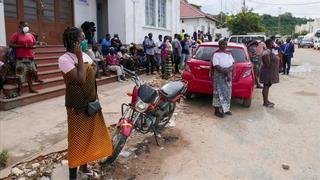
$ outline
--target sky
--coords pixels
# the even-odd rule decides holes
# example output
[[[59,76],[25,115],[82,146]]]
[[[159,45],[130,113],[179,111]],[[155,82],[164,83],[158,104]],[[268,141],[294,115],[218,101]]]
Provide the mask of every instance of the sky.
[[[253,11],[262,14],[270,14],[277,17],[279,13],[291,12],[294,16],[299,17],[316,18],[320,18],[320,0],[263,0],[246,0],[246,6],[253,9]],[[221,10],[221,1],[222,1],[222,11],[230,14],[234,14],[240,11],[243,4],[243,0],[193,0],[188,0],[188,2],[196,4],[201,5],[204,12],[214,14],[218,14]],[[291,3],[293,5],[287,5]]]

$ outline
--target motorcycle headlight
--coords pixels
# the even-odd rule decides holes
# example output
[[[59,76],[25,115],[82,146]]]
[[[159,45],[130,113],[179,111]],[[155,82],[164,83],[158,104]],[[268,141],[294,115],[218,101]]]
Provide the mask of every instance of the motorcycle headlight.
[[[250,76],[252,70],[250,69],[249,69],[245,71],[243,75],[243,78],[245,78],[249,76]]]
[[[148,108],[148,104],[144,102],[140,99],[138,99],[137,103],[136,101],[135,109],[139,112],[143,112]]]

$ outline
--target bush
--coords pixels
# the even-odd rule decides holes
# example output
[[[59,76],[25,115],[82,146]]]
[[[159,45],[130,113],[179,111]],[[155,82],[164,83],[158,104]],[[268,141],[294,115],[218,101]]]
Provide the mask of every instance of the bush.
[[[6,167],[6,166],[8,162],[9,157],[9,153],[8,150],[5,149],[1,151],[0,156],[0,169],[4,167]]]

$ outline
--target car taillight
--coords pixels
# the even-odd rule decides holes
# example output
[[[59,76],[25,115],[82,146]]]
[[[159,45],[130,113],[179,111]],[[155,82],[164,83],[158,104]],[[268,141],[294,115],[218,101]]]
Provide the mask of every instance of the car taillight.
[[[250,69],[252,68],[248,69],[244,72],[242,77],[245,78],[249,76],[250,76],[252,69]]]
[[[185,67],[184,69],[189,72],[191,72],[191,71],[189,66],[186,62]]]

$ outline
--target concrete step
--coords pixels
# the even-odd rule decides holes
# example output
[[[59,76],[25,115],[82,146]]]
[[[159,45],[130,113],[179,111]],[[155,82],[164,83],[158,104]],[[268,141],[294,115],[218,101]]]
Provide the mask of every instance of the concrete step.
[[[58,61],[58,58],[61,56],[48,56],[46,57],[37,57],[35,58],[35,62],[37,65],[40,64],[55,63],[59,62]]]
[[[62,74],[60,70],[59,69],[55,69],[53,70],[49,70],[38,72],[39,79],[45,79],[57,77],[62,77]]]
[[[0,110],[7,110],[22,106],[33,103],[52,98],[64,95],[65,91],[65,87],[64,82],[62,76],[58,77],[56,77],[45,79],[43,79],[45,84],[41,85],[38,83],[34,83],[38,92],[39,93],[24,93],[20,96],[15,98],[10,99],[6,99],[0,98]],[[116,75],[112,74],[109,76],[101,76],[103,77],[97,79],[97,83],[98,85],[102,85],[114,82],[117,80]],[[143,74],[146,70],[139,70],[139,74]],[[28,88],[26,83],[25,85],[24,83],[23,88]]]
[[[65,52],[65,50],[49,50],[45,51],[35,52],[35,57],[38,58],[48,57],[49,55],[49,57],[54,56],[60,56],[64,54]]]
[[[56,63],[45,63],[37,64],[37,68],[38,72],[53,70],[59,69],[58,64],[58,62],[54,62]]]

